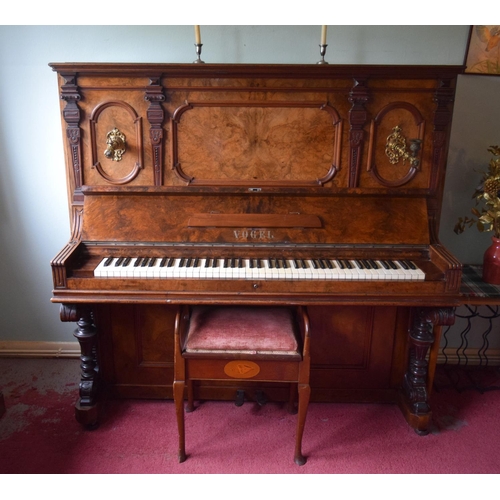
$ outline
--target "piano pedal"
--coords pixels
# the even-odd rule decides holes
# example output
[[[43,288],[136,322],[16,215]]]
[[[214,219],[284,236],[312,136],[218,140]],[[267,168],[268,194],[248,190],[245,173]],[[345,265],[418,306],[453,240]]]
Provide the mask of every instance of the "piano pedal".
[[[257,390],[255,394],[255,399],[258,405],[262,407],[263,406],[267,403],[267,398],[263,392],[264,391],[258,390]]]
[[[245,397],[245,392],[242,390],[237,390],[236,392],[235,405],[239,407],[240,407],[243,405]]]

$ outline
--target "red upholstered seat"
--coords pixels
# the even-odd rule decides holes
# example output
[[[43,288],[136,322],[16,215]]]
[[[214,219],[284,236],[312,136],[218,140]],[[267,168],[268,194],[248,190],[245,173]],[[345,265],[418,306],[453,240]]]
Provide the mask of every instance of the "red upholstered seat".
[[[297,354],[299,348],[296,335],[296,322],[294,318],[294,311],[285,307],[230,307],[198,306],[192,309],[189,330],[184,348],[185,354],[206,353],[211,353],[223,351],[227,354],[232,353],[257,354],[283,354],[290,355]]]

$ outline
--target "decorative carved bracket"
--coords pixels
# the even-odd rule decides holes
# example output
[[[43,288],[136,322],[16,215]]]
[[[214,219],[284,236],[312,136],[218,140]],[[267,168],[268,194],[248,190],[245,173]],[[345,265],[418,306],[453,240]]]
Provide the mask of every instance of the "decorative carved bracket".
[[[60,319],[64,322],[77,322],[77,328],[74,333],[74,335],[80,344],[81,354],[80,358],[81,376],[79,387],[79,406],[84,407],[91,407],[96,405],[97,397],[98,371],[96,345],[97,330],[93,322],[92,312],[89,306],[81,305],[72,305],[62,304],[60,310]]]
[[[408,365],[403,384],[403,392],[411,412],[416,415],[424,415],[430,413],[430,408],[428,400],[427,381],[428,377],[428,362],[426,358],[428,352],[435,340],[433,328],[438,325],[450,325],[454,323],[455,317],[453,308],[422,308],[416,310],[413,319],[413,324],[409,332],[409,350]]]

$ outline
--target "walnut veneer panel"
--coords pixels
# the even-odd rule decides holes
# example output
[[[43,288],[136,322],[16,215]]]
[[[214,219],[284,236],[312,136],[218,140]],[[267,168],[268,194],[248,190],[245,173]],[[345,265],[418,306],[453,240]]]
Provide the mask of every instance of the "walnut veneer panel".
[[[82,240],[96,241],[193,242],[241,242],[233,227],[190,227],[189,222],[192,213],[209,213],[215,211],[222,215],[227,214],[229,221],[234,214],[267,214],[276,216],[296,213],[319,217],[323,227],[300,228],[274,227],[268,238],[273,242],[316,243],[362,243],[399,244],[429,244],[429,238],[425,200],[417,198],[373,197],[337,197],[333,198],[260,195],[249,196],[195,195],[179,195],[161,196],[161,191],[143,195],[85,194],[84,215]]]
[[[298,183],[315,185],[332,179],[331,169],[338,168],[340,118],[333,108],[325,109],[324,103],[287,103],[273,102],[255,103],[250,106],[246,101],[218,104],[208,101],[204,103],[188,104],[176,112],[176,117],[181,109],[185,110],[174,124],[176,128],[173,147],[174,166],[190,182],[221,185],[234,184],[260,185],[271,182],[280,185]]]

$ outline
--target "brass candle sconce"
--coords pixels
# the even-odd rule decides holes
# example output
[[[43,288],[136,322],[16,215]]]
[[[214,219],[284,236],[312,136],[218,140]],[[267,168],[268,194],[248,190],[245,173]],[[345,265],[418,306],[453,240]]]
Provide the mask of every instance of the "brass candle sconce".
[[[126,150],[126,138],[124,134],[120,132],[118,128],[115,128],[109,132],[106,137],[106,141],[107,147],[104,154],[107,158],[113,161],[122,161],[122,156]]]
[[[385,153],[391,164],[397,164],[401,159],[404,165],[408,161],[412,167],[417,168],[420,163],[418,156],[421,148],[422,140],[420,139],[409,139],[410,144],[409,151],[407,150],[406,139],[402,133],[402,128],[398,125],[392,129],[392,133],[387,138],[385,150]]]

